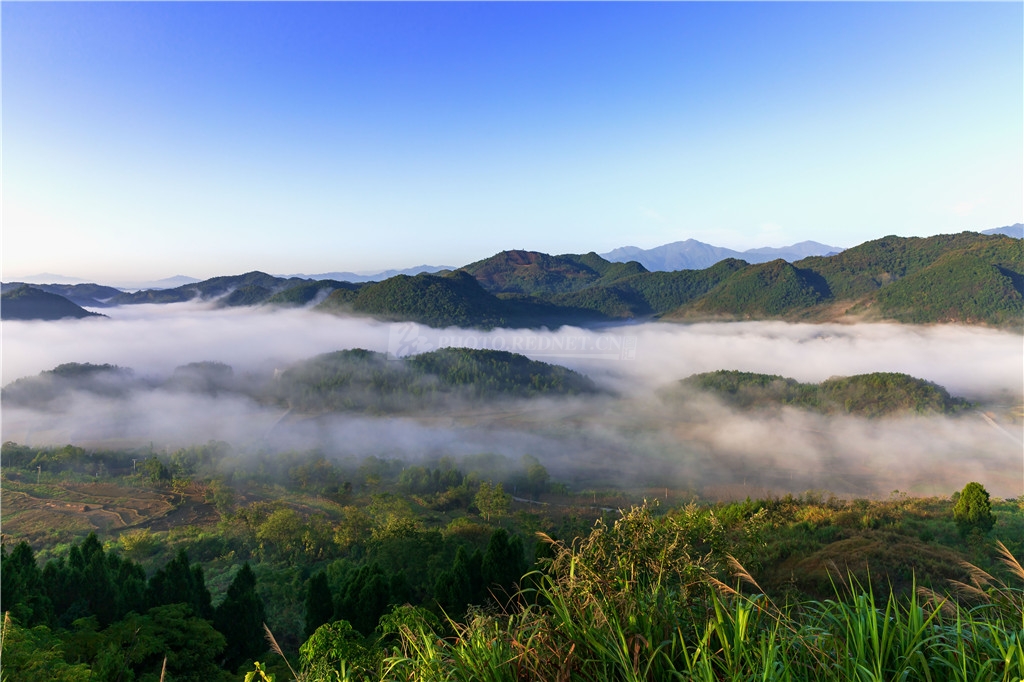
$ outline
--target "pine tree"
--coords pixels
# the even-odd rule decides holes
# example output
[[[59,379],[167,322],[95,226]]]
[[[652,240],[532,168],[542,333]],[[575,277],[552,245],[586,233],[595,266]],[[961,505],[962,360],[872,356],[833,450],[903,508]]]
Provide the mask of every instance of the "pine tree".
[[[310,578],[307,588],[305,635],[307,639],[322,625],[331,621],[334,614],[333,599],[325,573],[320,572]]]
[[[266,618],[264,605],[256,590],[256,578],[247,561],[238,572],[228,589],[225,598],[214,612],[214,626],[225,637],[226,647],[223,654],[222,665],[227,669],[233,671],[244,663],[250,663],[261,655],[267,648],[264,637],[263,624]]]

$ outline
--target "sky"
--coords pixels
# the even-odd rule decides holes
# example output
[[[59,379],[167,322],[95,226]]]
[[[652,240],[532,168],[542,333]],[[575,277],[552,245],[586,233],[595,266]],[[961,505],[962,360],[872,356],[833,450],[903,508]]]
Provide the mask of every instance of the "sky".
[[[2,40],[2,277],[6,281],[45,272],[109,283],[182,274],[200,278],[245,272],[307,273],[464,264],[513,248],[559,253],[604,252],[627,244],[648,248],[688,238],[737,249],[784,245],[808,239],[845,247],[888,234],[908,236],[988,229],[1024,220],[1024,5],[1017,3],[33,3],[0,4]]]

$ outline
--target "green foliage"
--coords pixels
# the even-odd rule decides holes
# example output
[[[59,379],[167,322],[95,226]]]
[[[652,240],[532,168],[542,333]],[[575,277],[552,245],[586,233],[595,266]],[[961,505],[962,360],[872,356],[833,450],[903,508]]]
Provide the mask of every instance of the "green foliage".
[[[318,628],[331,620],[334,614],[333,597],[329,587],[327,576],[323,571],[313,575],[308,582],[307,588],[305,626],[305,635],[308,639]]]
[[[45,680],[51,682],[87,682],[93,678],[87,664],[69,664],[63,657],[63,643],[48,627],[41,625],[29,628],[19,624],[9,613],[5,612],[2,627],[2,655],[2,678],[5,682],[23,680]]]
[[[827,414],[845,413],[868,417],[878,417],[901,413],[942,414],[953,414],[967,407],[967,401],[951,397],[943,387],[904,374],[879,372],[848,377],[835,377],[818,384],[805,384],[781,376],[729,370],[718,371],[693,375],[679,382],[682,387],[711,392],[731,405],[745,409],[787,405]]]
[[[489,482],[482,482],[474,499],[474,504],[488,522],[493,518],[500,518],[507,515],[511,502],[511,496],[504,492],[502,484],[493,485]]]
[[[1013,270],[995,265],[989,260],[970,251],[946,254],[929,266],[905,277],[879,291],[876,297],[878,310],[887,318],[911,323],[944,322],[1021,326],[1024,321],[1024,298],[1020,289],[1021,274],[1024,270],[1024,262],[1018,262]]]
[[[724,281],[684,311],[699,315],[715,315],[724,314],[746,318],[767,318],[779,316],[816,305],[828,297],[828,293],[822,282],[811,273],[800,270],[780,259],[766,263],[750,265]]]
[[[299,649],[302,672],[306,679],[317,680],[336,680],[349,679],[349,676],[376,669],[382,656],[379,650],[368,649],[364,644],[361,636],[346,620],[339,620],[320,626],[313,634]]]
[[[267,647],[263,639],[263,623],[267,620],[264,605],[256,591],[256,578],[247,561],[235,576],[223,600],[217,607],[214,613],[213,623],[217,630],[224,635],[226,644],[223,656],[222,666],[232,671],[242,664],[253,660],[265,651]]]
[[[957,500],[953,510],[953,516],[961,535],[966,536],[975,531],[985,534],[992,530],[996,520],[992,512],[989,494],[981,484],[976,482],[970,482],[965,486]]]
[[[361,285],[333,280],[319,280],[296,285],[283,290],[269,297],[266,302],[270,304],[293,306],[301,306],[313,302],[316,298],[337,290],[342,290],[346,292],[357,292]]]
[[[541,395],[571,395],[597,392],[594,384],[584,376],[563,367],[530,360],[523,356],[502,351],[447,348],[399,360],[377,353],[358,349],[325,354],[299,364],[285,371],[276,384],[277,395],[294,409],[312,412],[332,410],[353,410],[377,412],[393,412],[449,404],[457,405],[472,400]]]
[[[217,660],[225,647],[225,638],[206,620],[196,616],[188,605],[180,603],[151,608],[143,615],[132,613],[109,628],[106,634],[107,646],[94,667],[100,679],[106,680],[127,679],[144,675],[158,676],[166,655],[168,679],[190,682],[205,682],[234,679],[217,665]]]
[[[196,614],[203,618],[210,618],[212,614],[211,595],[206,587],[203,569],[198,565],[191,565],[185,550],[180,549],[174,559],[156,572],[150,580],[147,590],[147,600],[152,605],[185,604]]]

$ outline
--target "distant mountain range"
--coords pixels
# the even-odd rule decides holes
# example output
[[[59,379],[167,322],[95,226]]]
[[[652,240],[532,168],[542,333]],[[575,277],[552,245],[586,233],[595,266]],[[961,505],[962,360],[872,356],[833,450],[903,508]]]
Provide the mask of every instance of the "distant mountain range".
[[[780,259],[791,262],[812,256],[826,256],[842,252],[843,248],[823,244],[813,241],[805,241],[789,246],[775,248],[765,247],[750,249],[742,252],[709,244],[692,239],[688,239],[645,250],[632,246],[622,247],[601,255],[605,259],[614,262],[637,261],[650,271],[667,271],[703,269],[729,258],[739,259],[749,263],[762,263]]]
[[[1024,224],[1020,223],[1017,223],[1012,225],[982,231],[981,234],[991,235],[1000,234],[1020,239],[1024,239]]]
[[[1024,329],[1024,249],[1019,241],[1002,234],[963,233],[922,238],[883,237],[831,255],[802,257],[791,263],[780,257],[762,263],[729,257],[703,269],[652,271],[636,260],[616,263],[595,253],[552,255],[528,251],[505,251],[455,270],[411,276],[400,274],[373,283],[277,276],[259,272],[213,278],[172,288],[127,292],[91,284],[27,286],[41,306],[40,319],[55,319],[38,294],[61,297],[74,308],[78,300],[91,307],[204,300],[219,306],[308,306],[326,312],[365,314],[379,319],[414,321],[438,327],[552,327],[634,319],[699,320],[776,319],[814,321],[839,320],[890,320],[913,323],[955,322]],[[25,285],[4,285],[3,319],[11,319],[8,297]],[[810,244],[786,248],[834,248]]]
[[[393,269],[372,273],[357,273],[344,271],[323,273],[311,275],[301,274],[281,275],[282,277],[291,278],[296,277],[314,280],[337,280],[357,283],[377,281],[381,281],[397,275],[406,275],[413,276],[424,273],[435,273],[443,271],[457,269],[453,266],[439,266],[421,265],[415,267],[403,269]]]

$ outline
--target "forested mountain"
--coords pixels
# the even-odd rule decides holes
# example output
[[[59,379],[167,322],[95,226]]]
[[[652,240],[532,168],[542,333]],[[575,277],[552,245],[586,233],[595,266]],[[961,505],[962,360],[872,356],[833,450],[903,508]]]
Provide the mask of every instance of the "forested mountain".
[[[48,292],[34,286],[23,285],[3,291],[0,301],[0,319],[9,320],[55,320],[67,318],[82,318],[101,315],[84,309],[75,303],[60,295]]]
[[[170,289],[115,294],[105,304],[160,303],[203,299],[225,306],[280,305],[312,305],[324,312],[364,314],[387,320],[414,321],[437,327],[553,327],[649,317],[682,320],[784,319],[813,321],[886,319],[912,323],[952,322],[1024,328],[1024,242],[1007,236],[967,232],[923,238],[883,237],[830,256],[813,256],[791,263],[781,259],[755,263],[727,258],[706,269],[650,272],[638,262],[613,263],[594,253],[552,255],[527,251],[506,251],[451,272],[395,276],[380,282],[354,283],[332,280],[283,279],[259,272],[215,278]],[[105,288],[77,290],[81,296],[110,294]],[[5,318],[14,319],[7,306],[10,291],[4,294]],[[49,319],[74,314],[51,312]]]
[[[563,367],[530,360],[524,356],[502,351],[449,348],[413,356],[400,361],[380,353],[357,349],[321,355],[293,367],[282,373],[274,386],[274,394],[294,409],[307,413],[337,411],[399,412],[439,407],[460,402],[504,398],[522,398],[540,395],[574,395],[598,392],[593,383],[586,377]]]
[[[104,307],[111,305],[107,300],[122,293],[120,289],[112,287],[90,283],[82,283],[80,284],[29,284],[34,288],[66,298],[79,306],[92,307]],[[14,290],[26,284],[22,282],[12,282],[2,284],[3,291]]]
[[[136,377],[130,369],[105,364],[67,363],[34,376],[18,379],[1,390],[4,405],[59,411],[74,392],[114,399],[126,399],[141,392],[161,390],[209,395],[236,394],[264,404],[278,405],[306,415],[340,411],[391,413],[428,410],[501,399],[590,394],[599,392],[589,378],[566,368],[536,361],[511,352],[460,348],[447,348],[401,359],[362,349],[346,350],[320,355],[264,376],[236,376],[231,366],[216,362],[198,362],[179,367],[166,379]]]
[[[254,271],[240,275],[217,277],[169,289],[147,290],[130,293],[125,292],[111,299],[110,303],[117,305],[127,304],[184,302],[198,298],[205,300],[229,295],[223,301],[225,305],[251,305],[263,302],[272,295],[293,286],[308,284],[308,280],[293,278],[288,279],[276,277],[258,271]]]
[[[697,374],[680,381],[680,388],[712,393],[728,404],[743,409],[759,409],[779,407],[785,405],[826,414],[849,414],[866,417],[877,417],[909,413],[930,414],[952,414],[969,406],[966,400],[953,397],[943,387],[905,374],[881,372],[845,377],[834,377],[817,384],[803,383],[781,376],[729,370]],[[670,391],[665,394],[670,399],[685,397],[686,392]]]

